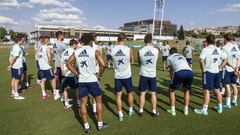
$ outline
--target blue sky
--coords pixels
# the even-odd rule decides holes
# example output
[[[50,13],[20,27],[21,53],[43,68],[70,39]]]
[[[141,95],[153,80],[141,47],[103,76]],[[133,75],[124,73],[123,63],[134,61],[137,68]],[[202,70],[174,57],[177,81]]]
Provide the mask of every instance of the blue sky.
[[[97,27],[111,28],[115,29],[122,25],[126,22],[144,19],[149,19],[153,17],[154,0],[0,0],[0,25],[12,29],[20,31],[26,31],[29,26],[33,26],[35,24],[69,26],[76,26],[92,28]],[[199,27],[207,27],[229,25],[240,25],[240,0],[166,0],[165,19],[168,19],[179,26],[182,25],[186,28]]]

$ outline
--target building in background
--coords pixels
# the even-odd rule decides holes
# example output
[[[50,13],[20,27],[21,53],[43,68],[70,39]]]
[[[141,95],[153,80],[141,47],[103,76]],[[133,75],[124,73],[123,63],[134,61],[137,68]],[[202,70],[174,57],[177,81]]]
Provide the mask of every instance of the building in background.
[[[135,31],[139,32],[152,33],[153,31],[153,19],[149,19],[147,20],[143,20],[131,22],[126,23],[125,22],[123,27],[120,27],[121,30],[126,31]],[[171,23],[171,21],[167,20],[163,20],[162,36],[161,39],[166,39],[171,40],[176,38],[177,29],[177,25]],[[159,39],[160,32],[161,20],[156,20],[155,23],[154,35],[154,39]]]

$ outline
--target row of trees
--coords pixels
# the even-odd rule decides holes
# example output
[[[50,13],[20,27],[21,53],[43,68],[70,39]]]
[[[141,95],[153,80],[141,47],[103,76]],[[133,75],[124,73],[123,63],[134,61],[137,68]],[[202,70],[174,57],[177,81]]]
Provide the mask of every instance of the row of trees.
[[[7,35],[11,37],[12,38],[16,36],[17,32],[16,32],[12,30],[7,31],[6,28],[2,27],[0,27],[0,42],[7,42],[10,40],[4,37],[7,36]]]
[[[185,36],[196,38],[206,38],[209,33],[205,32],[203,32],[199,34],[195,34],[189,31],[184,31],[182,24],[178,32],[178,39],[180,40],[184,40],[185,38]],[[235,37],[240,37],[240,27],[239,25],[237,32],[235,33],[234,34]],[[223,37],[225,33],[223,32],[224,33],[219,33],[221,34],[217,37]]]

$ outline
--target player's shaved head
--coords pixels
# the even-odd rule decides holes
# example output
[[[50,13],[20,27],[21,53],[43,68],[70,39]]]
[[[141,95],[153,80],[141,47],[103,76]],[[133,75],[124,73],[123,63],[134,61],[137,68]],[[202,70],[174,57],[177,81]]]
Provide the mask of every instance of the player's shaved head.
[[[144,39],[145,44],[150,43],[152,43],[152,35],[151,34],[147,34]]]
[[[215,44],[215,39],[216,39],[214,35],[211,34],[207,36],[206,40],[208,44]]]
[[[127,38],[126,34],[124,33],[120,33],[118,36],[118,42],[125,41]]]

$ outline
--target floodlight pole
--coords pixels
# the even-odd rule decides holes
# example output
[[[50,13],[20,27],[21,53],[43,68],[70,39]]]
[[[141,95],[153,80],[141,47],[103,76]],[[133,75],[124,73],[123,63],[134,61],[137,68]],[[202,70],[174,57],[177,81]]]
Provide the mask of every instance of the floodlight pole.
[[[154,9],[153,25],[152,32],[152,36],[154,36],[155,28],[155,24],[157,19],[158,21],[160,18],[160,14],[161,12],[161,17],[160,29],[160,33],[159,37],[160,35],[159,39],[161,39],[162,31],[164,13],[165,4],[165,0],[155,0]]]

